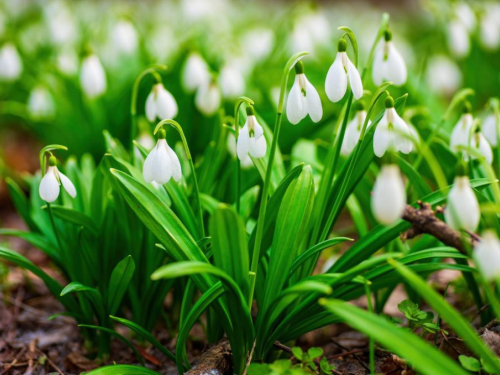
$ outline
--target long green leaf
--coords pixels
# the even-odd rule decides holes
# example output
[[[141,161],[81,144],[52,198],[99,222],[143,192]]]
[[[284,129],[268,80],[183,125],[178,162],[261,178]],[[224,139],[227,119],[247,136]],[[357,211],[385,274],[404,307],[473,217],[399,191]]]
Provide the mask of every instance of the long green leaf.
[[[115,314],[130,283],[132,279],[135,269],[135,263],[130,255],[118,263],[112,272],[109,283],[109,289],[107,302],[108,311],[109,315]]]
[[[112,366],[107,366],[99,368],[87,373],[87,375],[161,375],[161,374],[152,370],[142,367],[131,365],[110,365]]]
[[[394,325],[383,318],[363,310],[343,301],[322,299],[319,302],[327,309],[354,328],[364,333],[409,362],[417,369],[419,373],[431,375],[443,374],[464,375],[469,374],[456,363],[448,357],[440,352],[418,336],[404,329]]]
[[[90,230],[94,235],[98,235],[98,229],[94,223],[92,218],[81,212],[62,206],[52,204],[50,207],[54,216],[58,217],[64,221],[71,223],[78,226],[82,226]],[[47,206],[42,207],[45,209]]]

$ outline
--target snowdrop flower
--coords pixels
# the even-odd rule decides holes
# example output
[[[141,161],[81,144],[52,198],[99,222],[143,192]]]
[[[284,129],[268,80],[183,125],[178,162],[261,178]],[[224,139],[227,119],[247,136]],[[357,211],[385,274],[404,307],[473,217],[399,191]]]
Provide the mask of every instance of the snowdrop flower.
[[[304,73],[304,64],[300,61],[295,64],[295,80],[288,96],[286,110],[288,119],[293,125],[297,124],[309,114],[310,117],[313,122],[317,122],[321,120],[323,114],[321,101],[318,93],[314,87],[310,83]]]
[[[473,10],[464,2],[460,2],[455,8],[455,16],[448,26],[448,42],[451,50],[454,55],[459,58],[464,57],[470,52],[470,39],[469,34],[473,33],[476,26],[476,20]]]
[[[228,151],[233,158],[239,157],[237,155],[237,142],[235,136],[232,132],[229,132],[227,142]],[[242,159],[240,159],[240,165],[242,169],[248,169],[253,166],[253,162],[249,154],[248,154]]]
[[[177,115],[178,111],[178,107],[176,102],[174,98],[170,92],[166,90],[162,83],[156,83],[153,87],[150,93],[147,98],[145,110],[146,116],[150,122],[154,122],[157,117],[160,120],[169,119],[173,119]]]
[[[171,149],[166,140],[166,132],[163,128],[158,131],[158,140],[156,145],[146,158],[143,168],[143,176],[146,183],[155,182],[162,185],[168,182],[172,177],[177,182],[181,179],[182,175],[181,166],[178,158],[174,151]]]
[[[364,105],[360,102],[356,102],[357,106],[355,109],[356,112],[353,119],[347,124],[346,130],[341,149],[341,154],[346,157],[349,156],[352,151],[355,147],[359,140],[362,128],[367,115]],[[367,129],[371,125],[371,121],[369,120],[367,125]]]
[[[76,195],[76,190],[73,184],[69,179],[69,178],[60,172],[57,167],[57,159],[52,155],[49,159],[49,165],[48,169],[46,173],[42,179],[39,188],[39,193],[41,198],[47,202],[50,203],[54,201],[58,198],[60,191],[60,186],[61,184],[71,197],[74,198]]]
[[[459,146],[468,147],[473,124],[473,118],[471,112],[471,108],[470,103],[466,102],[464,106],[464,111],[458,122],[455,126],[452,132],[450,139],[450,146],[451,150],[455,152],[459,152]]]
[[[491,3],[486,5],[484,10],[484,14],[481,20],[480,27],[480,39],[483,46],[487,49],[492,50],[496,50],[500,45],[500,4]]]
[[[338,102],[343,98],[347,90],[348,80],[354,97],[357,101],[363,96],[363,87],[360,75],[356,68],[349,59],[346,52],[347,48],[347,43],[345,39],[341,38],[338,44],[338,52],[335,59],[328,72],[325,83],[325,88],[328,98],[333,102]]]
[[[457,230],[462,229],[472,231],[476,230],[480,220],[480,211],[477,199],[470,185],[469,177],[465,173],[465,167],[461,164],[458,169],[458,171],[454,181],[454,184],[448,195],[448,203],[444,214],[446,222],[450,227]]]
[[[22,72],[23,68],[22,61],[16,48],[13,44],[9,43],[5,43],[0,50],[0,80],[9,81],[13,81],[19,78]]]
[[[222,67],[219,77],[219,85],[220,85],[223,97],[227,99],[235,99],[242,95],[245,91],[245,79],[242,73],[236,66],[233,62]]]
[[[409,127],[406,123],[397,113],[394,107],[394,101],[392,97],[388,97],[385,101],[386,110],[374,133],[373,142],[374,154],[378,157],[382,157],[387,150],[394,151],[399,151],[406,154],[410,153],[413,149],[412,136]]]
[[[295,25],[291,37],[291,53],[295,53],[299,51],[313,51],[318,47],[328,41],[330,34],[330,22],[324,14],[319,12],[312,12],[299,18]]]
[[[80,76],[80,82],[83,90],[86,95],[90,98],[95,98],[101,95],[106,91],[107,85],[106,77],[104,69],[99,59],[94,53],[84,58],[82,65]]]
[[[216,83],[212,82],[207,82],[199,87],[196,93],[195,99],[195,103],[198,110],[206,116],[210,116],[214,114],[220,107],[221,101],[221,95],[220,90]]]
[[[41,86],[36,86],[30,93],[28,100],[28,109],[31,116],[36,119],[45,119],[53,117],[55,111],[55,107],[54,102],[52,96],[49,91],[45,88]]]
[[[61,46],[71,44],[77,40],[78,34],[77,23],[72,14],[64,2],[60,1],[52,1],[44,8],[44,15],[49,31],[52,40],[56,45]]]
[[[485,280],[490,281],[497,279],[500,275],[500,242],[496,234],[491,228],[482,232],[482,240],[474,248],[473,258],[477,266],[480,270]]]
[[[384,34],[384,40],[379,47],[376,54],[375,54],[372,71],[372,77],[374,82],[377,86],[381,85],[383,81],[388,81],[392,82],[397,86],[403,85],[407,79],[407,70],[405,62],[403,58],[394,45],[392,41],[392,33],[387,29]]]
[[[371,205],[372,211],[377,221],[385,225],[390,225],[400,219],[406,207],[406,195],[404,183],[398,166],[394,164],[384,164],[375,182],[372,194]]]
[[[203,59],[199,53],[193,52],[188,57],[185,63],[182,74],[182,83],[183,87],[186,92],[191,93],[195,92],[200,86],[208,84],[210,81],[210,75],[207,64]]]
[[[275,36],[273,30],[266,28],[258,27],[260,28],[254,28],[248,31],[242,36],[241,45],[246,46],[244,50],[246,60],[251,60],[254,64],[267,58],[271,52],[273,48],[275,40]]]
[[[118,52],[126,54],[131,54],[136,51],[138,44],[138,39],[136,30],[133,24],[129,21],[121,20],[113,27],[111,34],[111,39],[113,48],[117,50]]]
[[[239,132],[239,135],[237,141],[237,154],[240,161],[244,161],[249,156],[256,158],[261,158],[266,155],[267,145],[262,126],[258,122],[255,116],[255,112],[253,106],[248,106],[246,110],[247,114],[247,119],[243,127]]]
[[[58,70],[62,73],[68,76],[72,76],[76,74],[78,70],[78,63],[79,65],[78,57],[75,52],[72,48],[65,48],[58,54],[57,58],[57,62],[56,62]]]
[[[500,127],[500,119],[497,120],[496,115],[492,114],[486,118],[484,122],[482,130],[484,135],[490,144],[491,146],[496,147],[497,145],[498,138],[497,131],[497,126]]]
[[[478,151],[486,160],[490,165],[493,160],[493,155],[491,147],[489,143],[483,135],[480,128],[478,127],[475,132],[471,139],[471,142],[470,146]],[[477,156],[471,155],[472,159],[477,159]],[[464,154],[465,160],[468,160],[467,156],[468,155]]]
[[[430,57],[427,67],[426,76],[427,83],[433,91],[437,91],[446,95],[450,95],[457,91],[461,87],[462,81],[462,74],[457,64],[452,60],[444,55],[438,55]]]

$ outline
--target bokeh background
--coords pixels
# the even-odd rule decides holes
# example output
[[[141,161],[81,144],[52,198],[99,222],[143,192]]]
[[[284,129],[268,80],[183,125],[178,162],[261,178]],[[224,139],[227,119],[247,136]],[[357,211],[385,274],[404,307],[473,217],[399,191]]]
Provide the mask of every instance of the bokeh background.
[[[408,106],[418,114],[412,122],[424,134],[427,125],[441,115],[449,99],[460,87],[473,86],[476,90],[473,107],[481,109],[489,97],[499,95],[500,71],[500,3],[496,1],[341,1],[337,2],[204,0],[154,1],[121,1],[1,0],[0,5],[0,177],[11,177],[22,183],[22,177],[39,169],[37,155],[42,146],[53,143],[67,145],[71,155],[80,156],[87,153],[98,161],[105,151],[104,129],[127,145],[130,141],[130,108],[133,83],[141,71],[152,64],[165,64],[169,67],[162,75],[164,85],[175,97],[180,111],[175,119],[182,124],[195,157],[206,148],[223,115],[219,110],[208,113],[197,105],[196,92],[190,92],[183,85],[182,73],[187,59],[195,54],[206,62],[214,84],[220,95],[220,107],[231,115],[235,99],[242,94],[252,98],[259,113],[269,125],[273,123],[281,71],[288,57],[296,51],[307,50],[311,54],[304,60],[307,76],[323,97],[324,119],[316,125],[310,121],[295,127],[287,126],[280,139],[281,152],[290,160],[298,153],[312,164],[321,156],[321,151],[308,153],[309,142],[330,138],[340,107],[326,101],[324,79],[336,53],[337,41],[342,34],[337,28],[346,24],[356,33],[360,49],[359,66],[363,68],[384,12],[390,13],[394,42],[408,64],[409,78],[404,87],[394,89],[393,96],[409,92]],[[82,62],[90,55],[97,56],[105,71],[106,89],[99,95],[91,96],[81,88]],[[144,118],[144,103],[154,81],[148,76],[140,86],[138,101],[140,143],[151,148],[153,125]],[[8,200],[5,187],[1,182],[0,195],[3,204]]]

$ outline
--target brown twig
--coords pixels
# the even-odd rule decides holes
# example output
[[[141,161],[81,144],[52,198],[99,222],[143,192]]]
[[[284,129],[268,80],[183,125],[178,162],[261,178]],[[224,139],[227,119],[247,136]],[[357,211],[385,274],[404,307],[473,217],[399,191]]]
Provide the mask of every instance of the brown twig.
[[[412,224],[411,228],[401,235],[401,239],[404,241],[413,238],[418,235],[426,233],[431,235],[442,242],[446,245],[455,248],[465,255],[466,252],[463,238],[459,232],[451,228],[444,222],[436,217],[435,213],[430,204],[418,201],[419,208],[407,205],[402,217],[405,220]],[[473,233],[467,232],[470,237],[470,243],[473,245],[481,240],[479,236]]]
[[[357,354],[354,353],[352,354],[361,366],[365,368],[365,370],[370,371],[370,369],[362,360]],[[348,348],[332,339],[331,338],[331,342],[338,347],[346,352],[350,352],[351,350]]]

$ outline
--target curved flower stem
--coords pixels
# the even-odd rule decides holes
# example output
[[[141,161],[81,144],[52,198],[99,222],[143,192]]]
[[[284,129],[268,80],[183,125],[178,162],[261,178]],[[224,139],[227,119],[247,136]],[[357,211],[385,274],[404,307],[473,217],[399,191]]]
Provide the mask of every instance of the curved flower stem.
[[[41,171],[41,175],[42,177],[45,175],[46,171],[46,156],[45,158],[46,153],[50,153],[51,155],[53,154],[49,151],[58,150],[62,150],[66,151],[69,149],[65,146],[56,144],[52,144],[52,145],[45,146],[40,152],[39,154],[39,158]]]
[[[144,77],[150,74],[154,77],[156,83],[162,83],[161,77],[157,71],[158,70],[167,70],[167,65],[156,64],[144,70],[136,79],[133,86],[132,96],[131,103],[130,111],[131,117],[130,140],[131,150],[133,146],[133,141],[135,137],[137,124],[136,122],[137,108],[137,102],[139,87],[141,82]]]
[[[274,129],[272,142],[262,193],[256,232],[255,243],[253,251],[250,272],[250,290],[248,298],[249,309],[251,310],[256,280],[258,265],[260,259],[260,255],[263,233],[268,198],[268,194],[275,155],[277,147],[280,132],[285,93],[286,91],[289,74],[299,60],[304,56],[308,54],[308,52],[300,52],[293,55],[288,61],[282,73],[279,100]]]
[[[254,103],[252,100],[243,96],[238,98],[235,104],[234,111],[235,135],[235,141],[237,142],[239,134],[239,111],[240,107],[244,102],[248,105],[253,105]],[[240,196],[241,176],[240,161],[238,155],[236,155],[236,164],[235,162],[236,170],[236,209],[239,215],[240,211]]]
[[[62,252],[63,250],[61,243],[55,223],[52,212],[50,203],[48,201],[46,205],[47,207],[47,209],[49,216],[52,228],[60,251]]]
[[[170,119],[166,119],[159,122],[156,127],[154,131],[154,135],[166,124],[170,125],[176,129],[179,134],[181,138],[188,161],[190,166],[194,189],[194,205],[196,209],[198,216],[200,230],[202,238],[205,237],[205,231],[203,221],[203,214],[200,197],[199,188],[196,173],[193,162],[189,147],[182,128],[179,123],[174,120]]]

